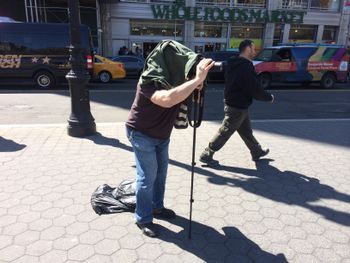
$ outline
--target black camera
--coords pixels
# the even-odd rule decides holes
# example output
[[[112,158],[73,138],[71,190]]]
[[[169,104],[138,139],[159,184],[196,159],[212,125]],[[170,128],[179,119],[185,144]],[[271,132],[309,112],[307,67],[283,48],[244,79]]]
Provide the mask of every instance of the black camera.
[[[211,67],[210,71],[218,72],[222,72],[223,70],[223,62],[214,62],[214,64],[212,68]]]
[[[214,64],[212,68],[211,67],[210,71],[215,72],[222,72],[223,70],[223,62],[214,62]],[[198,64],[200,60],[201,60],[205,57],[202,55],[201,54],[198,58],[198,60],[196,64]]]

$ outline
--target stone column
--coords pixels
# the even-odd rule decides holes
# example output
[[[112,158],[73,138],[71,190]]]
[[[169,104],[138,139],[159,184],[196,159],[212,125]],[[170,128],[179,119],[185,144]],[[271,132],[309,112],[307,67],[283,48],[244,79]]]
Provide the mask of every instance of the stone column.
[[[282,42],[284,43],[288,43],[289,39],[289,35],[290,29],[291,28],[290,24],[284,24],[283,37]]]
[[[322,43],[323,32],[324,30],[324,25],[318,25],[317,33],[316,38],[316,43]]]
[[[272,46],[273,44],[274,33],[275,25],[274,23],[267,23],[265,26],[264,32],[264,36],[263,47],[265,47]]]
[[[194,30],[195,22],[191,20],[186,20],[184,26],[184,30],[183,35],[184,45],[188,47],[193,50],[194,50]],[[195,0],[185,0],[186,6],[190,6],[194,7],[195,5]]]
[[[349,43],[350,31],[350,11],[347,11],[343,10],[341,16],[340,24],[339,29],[338,35],[337,44],[342,45],[346,45]]]

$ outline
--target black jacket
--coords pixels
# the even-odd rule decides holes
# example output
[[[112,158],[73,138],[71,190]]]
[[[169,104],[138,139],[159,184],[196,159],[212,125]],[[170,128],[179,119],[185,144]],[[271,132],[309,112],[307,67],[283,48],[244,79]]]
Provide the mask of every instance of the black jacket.
[[[255,69],[251,61],[240,56],[238,57],[234,57],[229,59],[226,70],[225,79],[224,101],[228,106],[243,109],[247,109],[252,103],[253,99],[264,101],[272,101],[272,95],[264,90],[260,85]]]

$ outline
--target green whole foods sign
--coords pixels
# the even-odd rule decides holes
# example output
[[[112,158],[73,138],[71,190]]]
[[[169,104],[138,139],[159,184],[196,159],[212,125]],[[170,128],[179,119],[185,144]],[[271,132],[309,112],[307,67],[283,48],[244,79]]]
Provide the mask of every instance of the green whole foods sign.
[[[227,22],[250,23],[303,23],[303,19],[306,12],[300,11],[291,11],[275,10],[271,11],[260,9],[223,8],[215,7],[193,7],[182,5],[151,5],[152,12],[155,19],[166,19],[164,20],[173,19],[185,20],[204,21],[211,21],[213,22],[218,21]]]

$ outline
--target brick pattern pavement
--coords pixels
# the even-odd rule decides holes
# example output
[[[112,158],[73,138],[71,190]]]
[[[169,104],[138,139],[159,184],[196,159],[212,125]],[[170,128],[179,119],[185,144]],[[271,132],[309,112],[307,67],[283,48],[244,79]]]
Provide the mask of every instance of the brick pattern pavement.
[[[133,154],[127,141],[122,123],[97,126],[100,134],[84,139],[68,137],[64,126],[20,127],[0,125],[0,262],[167,262],[350,262],[350,154],[349,121],[337,122],[287,122],[255,123],[255,134],[259,141],[271,149],[269,157],[255,165],[238,135],[234,135],[224,148],[215,155],[223,165],[216,169],[202,167],[198,164],[196,168],[193,211],[193,240],[187,238],[189,203],[192,129],[173,132],[170,153],[171,160],[166,193],[166,205],[177,212],[179,218],[170,222],[155,220],[161,231],[159,239],[151,239],[141,235],[130,213],[97,216],[90,207],[90,195],[98,185],[105,183],[115,185],[124,179],[133,178],[135,172]],[[219,123],[205,122],[198,130],[197,157],[218,127]]]

